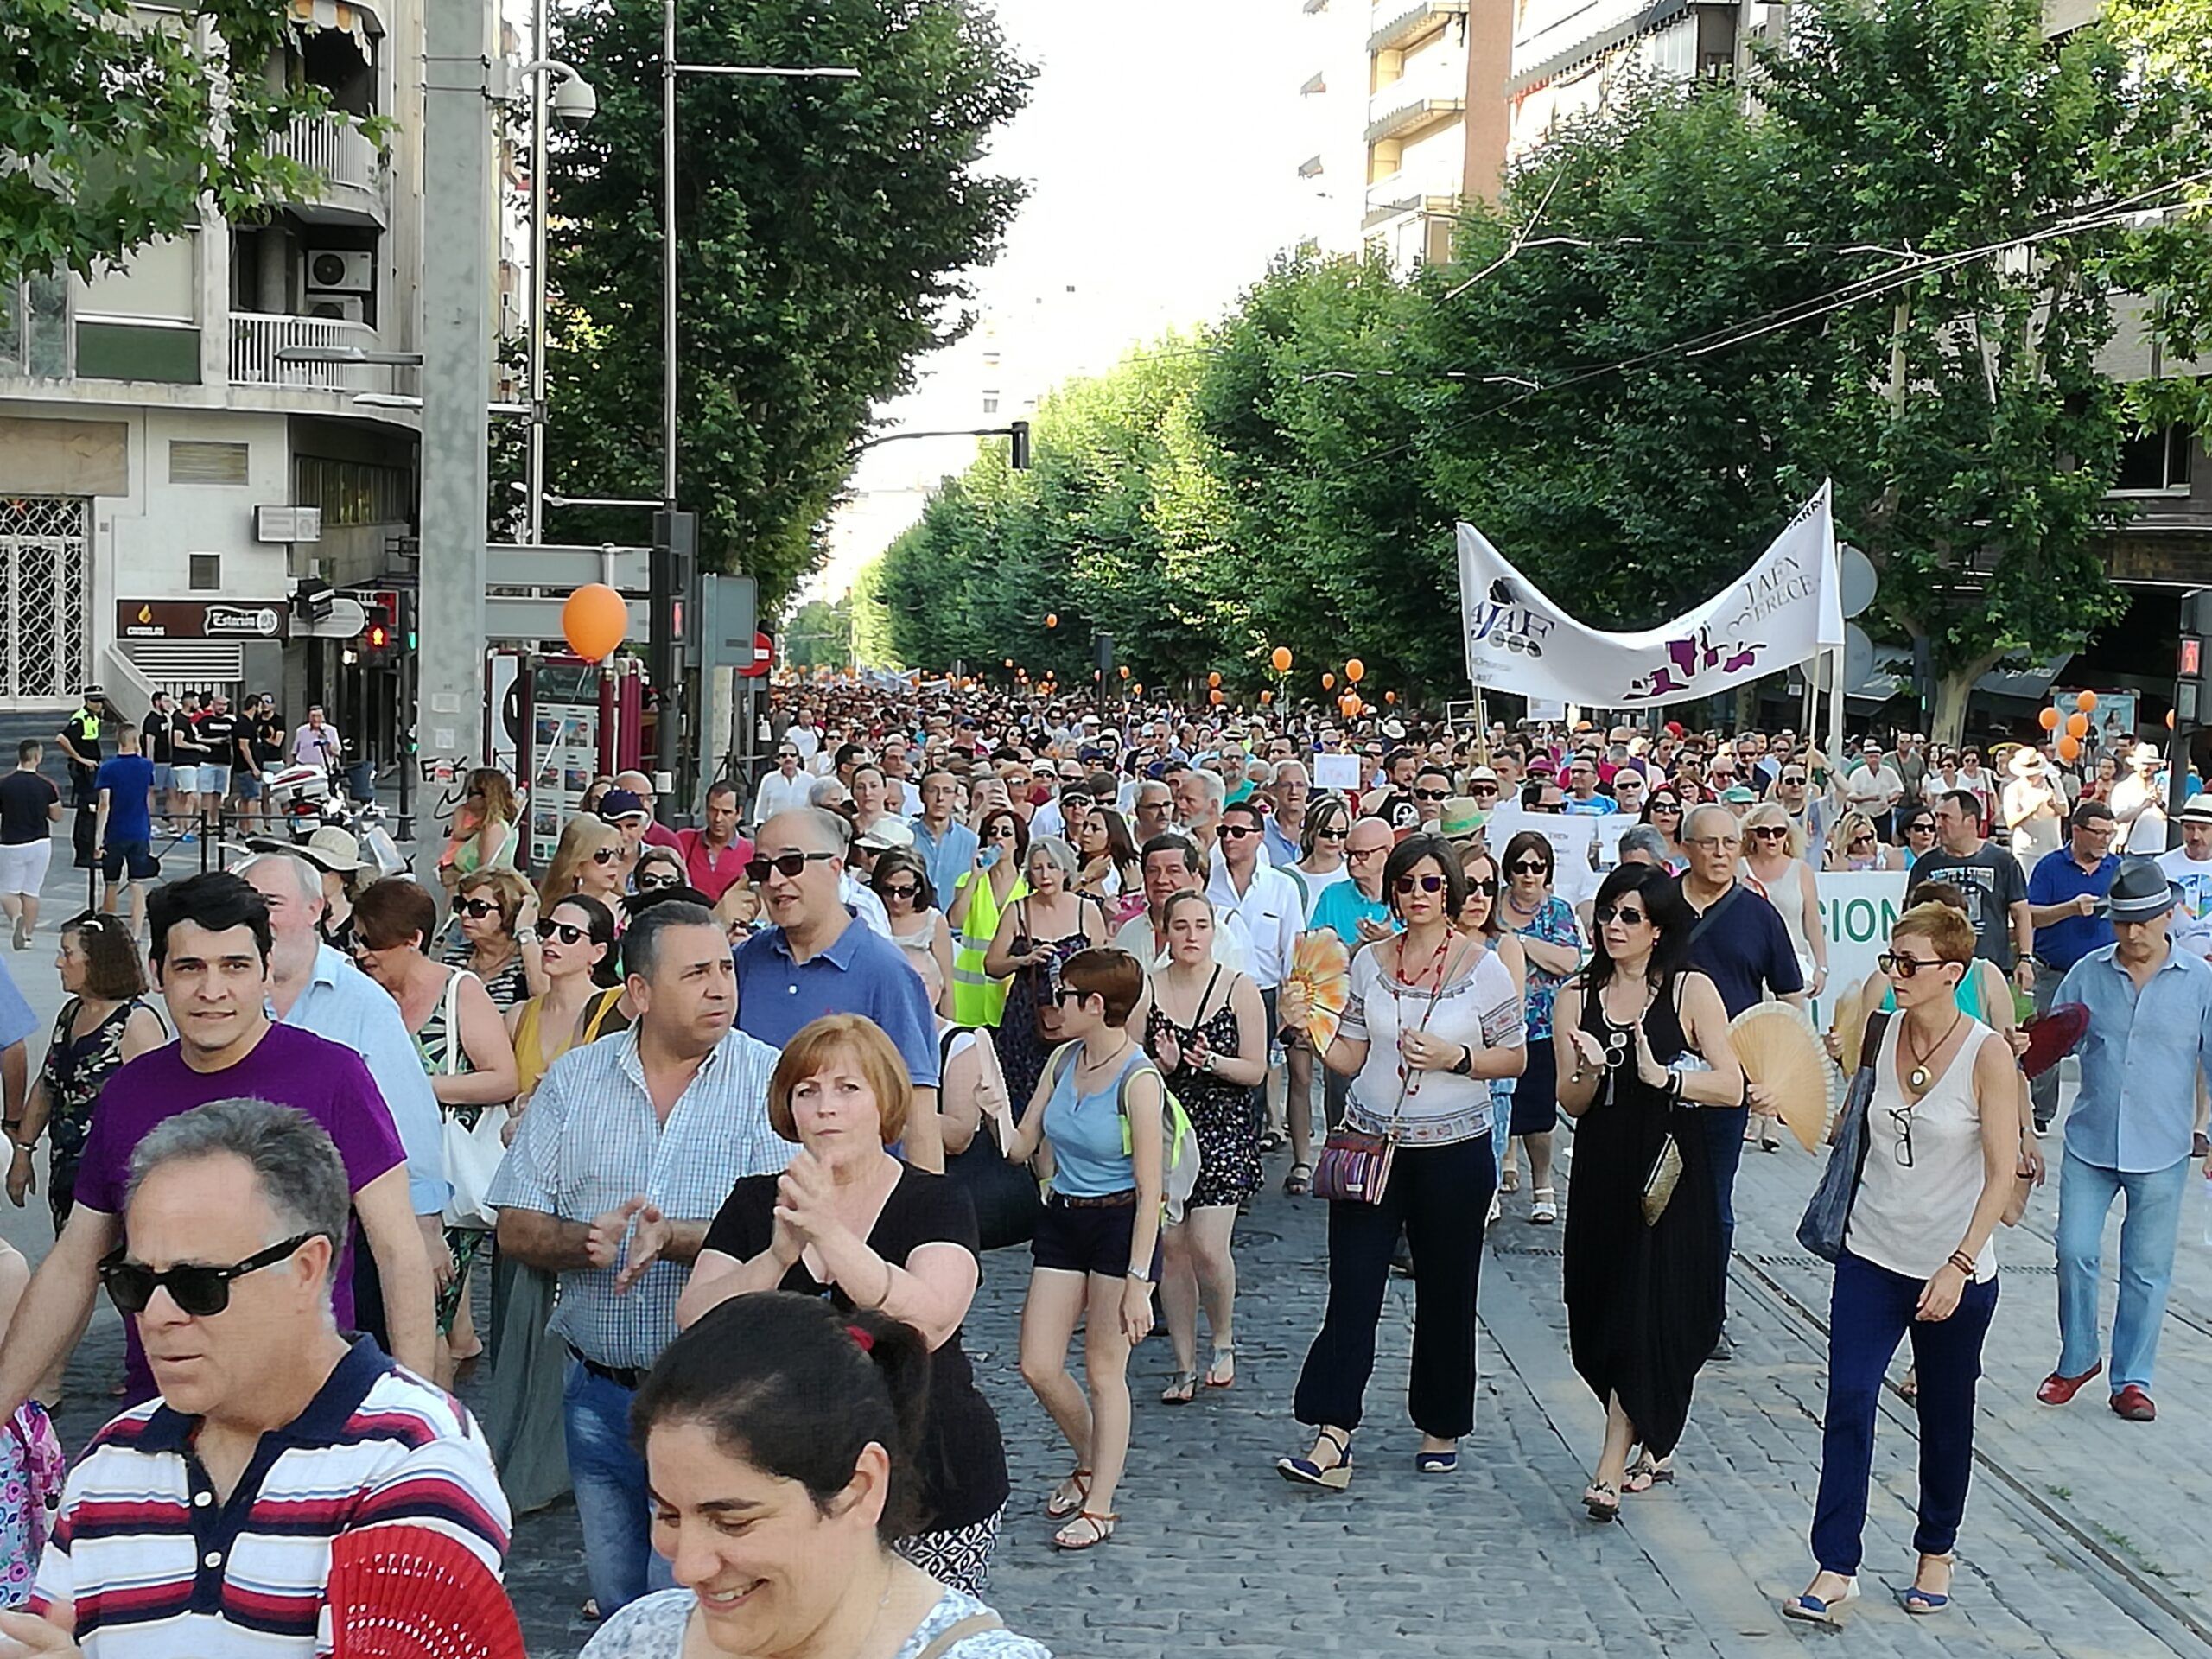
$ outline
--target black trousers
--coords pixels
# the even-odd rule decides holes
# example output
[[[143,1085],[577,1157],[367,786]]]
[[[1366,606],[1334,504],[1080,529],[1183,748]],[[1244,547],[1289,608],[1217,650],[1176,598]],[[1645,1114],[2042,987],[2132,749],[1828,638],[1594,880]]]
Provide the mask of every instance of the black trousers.
[[[1477,1373],[1476,1306],[1483,1233],[1497,1174],[1489,1135],[1448,1146],[1399,1147],[1380,1204],[1332,1202],[1329,1217],[1329,1294],[1324,1323],[1307,1355],[1295,1392],[1294,1414],[1302,1423],[1356,1428],[1362,1420],[1365,1389],[1374,1367],[1377,1332],[1393,1251],[1402,1228],[1414,1263],[1415,1314],[1408,1402],[1409,1417],[1424,1434],[1454,1440],[1471,1431]]]

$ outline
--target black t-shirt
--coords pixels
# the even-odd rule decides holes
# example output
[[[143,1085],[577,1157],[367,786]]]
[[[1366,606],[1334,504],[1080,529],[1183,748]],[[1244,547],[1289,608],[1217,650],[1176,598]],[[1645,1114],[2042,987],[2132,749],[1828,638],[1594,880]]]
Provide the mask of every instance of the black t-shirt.
[[[281,718],[273,713],[257,718],[252,727],[252,741],[257,761],[265,770],[281,768],[285,760],[287,728]]]
[[[209,750],[200,764],[228,768],[237,763],[235,743],[238,725],[236,717],[229,714],[203,713],[198,728],[200,741]]]
[[[1786,928],[1773,904],[1741,880],[1704,913],[1689,944],[1689,963],[1713,982],[1730,1019],[1761,1001],[1769,988],[1778,995],[1803,991],[1804,977]]]
[[[951,1531],[985,1521],[1005,1504],[1009,1491],[1003,1446],[995,1416],[977,1389],[957,1330],[933,1353],[924,1423],[917,1452],[924,1531]],[[944,1177],[906,1167],[866,1241],[886,1261],[903,1267],[914,1249],[931,1243],[956,1244],[975,1255],[978,1249],[977,1226],[969,1198]],[[739,1180],[709,1229],[703,1247],[744,1262],[770,1249],[778,1176],[756,1176]],[[842,1311],[855,1306],[842,1290],[821,1285],[801,1262],[789,1271],[778,1287],[782,1290],[830,1298]]]
[[[160,710],[152,710],[147,715],[142,728],[142,752],[148,760],[157,766],[170,765],[172,759],[170,715]]]
[[[25,845],[49,839],[52,831],[47,811],[59,798],[59,792],[51,781],[37,772],[16,769],[0,778],[0,845]]]
[[[169,716],[172,736],[172,759],[175,764],[189,766],[199,765],[204,757],[197,746],[200,743],[195,717],[179,709]]]
[[[1911,881],[1940,880],[1961,888],[1976,935],[1975,956],[2009,973],[2015,963],[2010,906],[2027,900],[2026,880],[2017,856],[1985,840],[1974,853],[1963,858],[1935,847],[1914,861]]]

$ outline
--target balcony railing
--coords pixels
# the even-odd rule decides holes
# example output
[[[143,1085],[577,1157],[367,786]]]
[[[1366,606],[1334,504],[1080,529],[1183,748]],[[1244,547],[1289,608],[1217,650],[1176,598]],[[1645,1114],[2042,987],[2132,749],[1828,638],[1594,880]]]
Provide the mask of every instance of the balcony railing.
[[[353,393],[392,393],[395,371],[389,365],[365,364],[304,364],[279,361],[277,353],[289,348],[378,350],[380,345],[377,331],[366,325],[346,321],[299,316],[234,313],[231,315],[230,378],[233,385],[331,390]]]
[[[1370,33],[1366,48],[1370,53],[1397,48],[1426,35],[1451,18],[1465,16],[1470,10],[1470,0],[1373,0],[1370,18]]]
[[[335,187],[348,187],[376,195],[382,193],[384,169],[376,147],[357,129],[325,116],[300,120],[270,140],[270,153],[289,158],[316,172]]]
[[[1366,138],[1369,143],[1421,130],[1464,111],[1465,105],[1467,64],[1463,52],[1422,53],[1406,75],[1378,89],[1370,95]]]

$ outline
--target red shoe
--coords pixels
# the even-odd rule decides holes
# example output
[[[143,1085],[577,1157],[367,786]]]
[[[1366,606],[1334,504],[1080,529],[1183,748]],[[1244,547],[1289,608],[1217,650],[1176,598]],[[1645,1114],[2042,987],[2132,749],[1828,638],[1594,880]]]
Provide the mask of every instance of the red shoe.
[[[2154,1421],[2157,1415],[2154,1402],[2140,1386],[2130,1383],[2110,1395],[2111,1408],[2115,1414],[2130,1421],[2148,1422]]]
[[[2101,1360],[2088,1370],[2078,1376],[2070,1377],[2054,1372],[2038,1386],[2035,1395],[2040,1402],[2051,1406],[2062,1406],[2069,1402],[2084,1385],[2101,1373],[2103,1367]]]

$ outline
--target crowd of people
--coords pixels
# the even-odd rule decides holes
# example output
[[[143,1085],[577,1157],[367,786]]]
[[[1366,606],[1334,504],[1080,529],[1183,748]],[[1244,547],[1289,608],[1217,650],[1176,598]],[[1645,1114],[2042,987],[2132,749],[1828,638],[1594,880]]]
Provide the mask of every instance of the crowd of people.
[[[111,901],[54,931],[64,1002],[45,1041],[0,964],[0,1052],[14,1204],[43,1193],[56,1238],[35,1273],[0,1245],[0,1640],[100,1656],[217,1650],[238,1625],[313,1649],[332,1538],[361,1529],[442,1532],[498,1573],[515,1516],[574,1494],[599,1659],[706,1652],[1034,1656],[986,1603],[1008,1507],[1038,1503],[1065,1553],[1115,1539],[1135,1440],[1131,1351],[1165,1326],[1167,1409],[1238,1385],[1236,1225],[1277,1163],[1283,1196],[1327,1205],[1326,1294],[1287,1412],[1305,1431],[1274,1465],[1287,1483],[1333,1491],[1351,1484],[1391,1272],[1416,1287],[1407,1402],[1418,1478],[1449,1477],[1472,1427],[1484,1234],[1503,1217],[1561,1230],[1571,1359],[1607,1414],[1580,1504],[1595,1522],[1673,1478],[1700,1372],[1732,1357],[1726,1294],[1738,1169],[1789,1108],[1738,1054],[1733,1022],[1768,1003],[1819,1007],[1857,1101],[1839,1117],[1829,1389],[1809,1584],[1782,1612],[1827,1624],[1856,1592],[1878,1389],[1900,1344],[1911,1340],[1923,1478],[1909,1611],[1948,1607],[2000,1236],[2049,1173],[2058,1185],[2056,1357],[2037,1397],[2057,1408],[2106,1370],[2097,1302],[2105,1217],[2126,1204],[2107,1395],[2120,1418],[2144,1423],[2189,1170],[2211,1166],[2198,1084],[2212,1070],[2212,798],[2187,781],[2171,852],[2157,750],[2066,763],[2039,742],[1955,748],[1870,734],[1835,763],[1795,734],[1436,721],[1115,710],[928,685],[845,682],[780,692],[772,767],[753,788],[716,783],[696,827],[671,830],[645,772],[596,779],[537,879],[524,873],[518,791],[494,767],[469,775],[431,884],[373,874],[345,830],[252,840],[226,868],[154,886],[151,823],[201,823],[210,761],[181,761],[180,741],[248,755],[272,717],[210,705],[111,733],[92,695],[60,741],[86,781]],[[962,1333],[993,1252],[1027,1249],[1019,1371],[1066,1444],[1066,1473],[1020,1495]],[[103,1288],[125,1321],[120,1414],[66,1466],[46,1410]],[[0,878],[18,952],[35,937],[43,848],[64,810],[30,744],[0,790]],[[1832,987],[1820,874],[1897,872],[1898,915],[1876,973]],[[2049,1154],[2061,1097],[2045,1036],[2070,1025],[2082,1082]],[[1570,817],[1612,820],[1586,841],[1546,832]],[[480,1418],[450,1391],[488,1367]],[[337,744],[316,710],[289,744]]]

